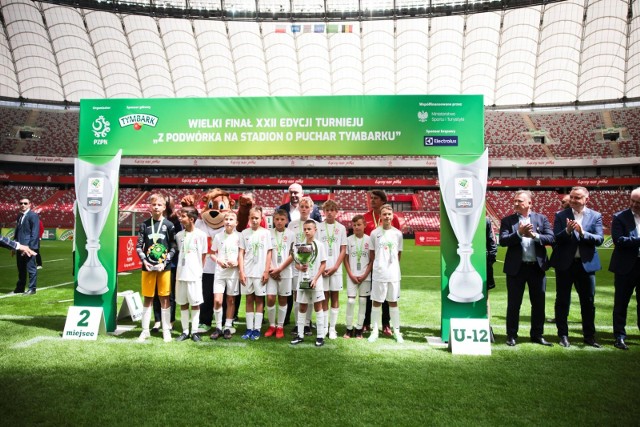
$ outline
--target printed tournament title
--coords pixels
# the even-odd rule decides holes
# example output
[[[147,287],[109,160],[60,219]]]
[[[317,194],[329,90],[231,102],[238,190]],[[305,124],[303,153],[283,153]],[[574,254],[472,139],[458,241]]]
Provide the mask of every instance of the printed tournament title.
[[[161,143],[190,142],[250,142],[311,141],[315,142],[330,141],[394,141],[401,136],[401,131],[395,130],[367,131],[361,130],[364,125],[364,117],[282,117],[280,118],[196,118],[188,119],[188,126],[193,132],[176,132],[158,133],[158,138],[153,140],[155,144]]]

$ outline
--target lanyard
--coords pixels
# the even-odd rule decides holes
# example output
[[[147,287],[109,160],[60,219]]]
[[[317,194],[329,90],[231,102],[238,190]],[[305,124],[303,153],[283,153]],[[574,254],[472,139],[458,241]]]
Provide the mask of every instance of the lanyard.
[[[335,240],[335,233],[334,235],[335,229],[335,224],[334,222],[332,230],[329,229],[329,225],[327,222],[326,226],[327,236],[329,247],[331,249]]]
[[[356,251],[357,264],[358,263],[360,263],[362,254],[363,254],[363,250],[364,238],[358,239],[358,238],[354,236]],[[359,248],[358,246],[358,242],[359,240],[361,244]]]
[[[153,241],[154,245],[155,243],[156,245],[158,238],[157,234],[160,232],[163,218],[161,217],[158,222],[158,227],[157,232],[154,228],[154,221],[152,217],[151,220],[151,237]]]
[[[283,247],[282,241],[284,233],[284,230],[280,235],[280,239],[278,239],[278,232],[279,231],[275,230],[275,236],[277,252],[277,255],[281,255],[281,254]]]
[[[191,244],[193,240],[193,232],[187,232],[185,229],[185,232],[182,247],[182,251],[185,255],[185,257],[188,252],[189,254],[189,249],[191,248]]]

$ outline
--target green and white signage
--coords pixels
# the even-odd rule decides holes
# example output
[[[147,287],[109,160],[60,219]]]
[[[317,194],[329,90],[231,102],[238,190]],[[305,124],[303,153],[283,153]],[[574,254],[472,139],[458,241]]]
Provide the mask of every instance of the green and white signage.
[[[198,157],[225,156],[410,155],[441,156],[455,163],[468,164],[484,153],[484,111],[482,95],[383,95],[366,96],[215,98],[165,99],[92,99],[80,101],[79,157],[76,162],[76,188],[79,204],[79,225],[76,236],[76,281],[75,304],[85,306],[103,306],[108,331],[116,330],[117,178],[120,156],[183,156]],[[450,318],[486,318],[486,302],[483,229],[479,226],[480,201],[474,194],[473,219],[458,226],[458,237],[444,209],[441,221],[443,292],[443,339],[448,340]],[[479,187],[473,177],[468,175],[451,177],[457,185],[453,199],[462,215],[469,211],[467,195]],[[449,277],[456,272],[457,279],[449,281]],[[465,286],[470,279],[475,285]]]
[[[79,157],[90,156],[114,155],[122,148],[123,155],[150,156],[231,156],[316,155],[420,155],[481,154],[483,150],[483,100],[481,96],[422,95],[398,96],[263,97],[249,98],[125,99],[85,100],[81,101]]]

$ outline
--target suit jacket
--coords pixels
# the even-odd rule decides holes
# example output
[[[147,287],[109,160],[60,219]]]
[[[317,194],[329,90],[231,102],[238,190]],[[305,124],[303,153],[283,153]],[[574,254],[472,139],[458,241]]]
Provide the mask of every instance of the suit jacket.
[[[487,216],[486,219],[486,250],[487,262],[492,264],[495,263],[498,249],[496,243],[491,221]]]
[[[39,249],[39,226],[40,220],[37,214],[30,209],[20,223],[20,215],[16,222],[16,229],[14,238],[21,244],[25,245],[34,250]]]
[[[0,236],[0,247],[3,247],[8,249],[17,250],[18,244],[18,242],[12,240],[7,237],[3,236]]]
[[[640,246],[640,237],[637,231],[633,213],[630,208],[614,214],[611,229],[612,239],[615,245],[609,267],[609,271],[619,274],[625,274],[630,273],[638,259],[638,253]]]
[[[314,204],[309,218],[314,220],[318,222],[322,222],[322,217],[320,213],[319,208]],[[278,209],[284,209],[287,213],[288,217],[288,221],[291,222],[290,211],[291,206],[289,202],[278,207]]]
[[[567,219],[574,220],[573,209],[569,208],[556,212],[554,222],[555,245],[550,260],[551,266],[561,271],[569,269],[574,260],[577,251],[578,251],[585,271],[588,273],[592,273],[601,269],[601,264],[596,247],[601,245],[604,240],[602,220],[602,215],[598,212],[584,207],[582,223],[583,237],[580,237],[578,233],[574,231],[570,235],[566,231],[566,223]]]
[[[521,245],[522,239],[517,233],[519,225],[519,219],[517,214],[512,214],[502,219],[500,229],[500,238],[499,242],[500,246],[507,247],[507,251],[505,257],[503,272],[509,275],[516,275],[521,267],[523,251]],[[540,242],[534,241],[534,244],[537,262],[541,269],[547,270],[547,254],[545,246],[553,244],[554,240],[553,232],[550,224],[547,218],[542,214],[530,212],[530,220],[535,233],[539,234]]]

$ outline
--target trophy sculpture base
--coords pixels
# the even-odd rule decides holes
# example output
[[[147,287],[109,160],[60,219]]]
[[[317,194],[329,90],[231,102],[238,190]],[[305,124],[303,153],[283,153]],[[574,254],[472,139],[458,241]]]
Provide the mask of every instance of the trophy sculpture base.
[[[463,297],[453,294],[449,294],[447,298],[455,302],[463,303],[467,303],[476,302],[482,299],[484,294],[480,293],[479,294],[469,297]]]
[[[300,281],[299,284],[299,289],[304,290],[312,289],[311,286],[311,282],[309,281]]]

